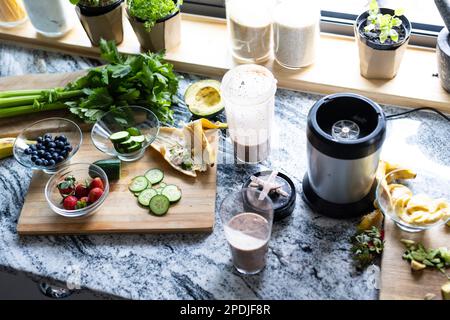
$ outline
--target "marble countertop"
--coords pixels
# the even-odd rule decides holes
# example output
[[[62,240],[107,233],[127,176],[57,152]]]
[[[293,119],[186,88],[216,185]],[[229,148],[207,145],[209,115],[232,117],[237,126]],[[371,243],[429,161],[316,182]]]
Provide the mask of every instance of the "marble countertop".
[[[293,179],[298,192],[296,208],[292,216],[274,225],[270,246],[267,266],[263,272],[254,276],[243,276],[237,273],[232,266],[221,223],[218,216],[213,234],[155,235],[124,235],[19,237],[16,232],[16,225],[32,173],[10,158],[0,162],[0,266],[58,280],[79,283],[83,287],[126,298],[141,299],[378,299],[377,282],[380,270],[376,265],[363,272],[356,271],[351,259],[349,239],[354,232],[357,220],[334,220],[313,213],[302,200],[301,181],[306,169],[305,125],[308,110],[320,96],[278,89],[276,103],[276,118],[275,147],[269,160],[259,165],[248,166],[225,164],[218,165],[217,204],[230,192],[239,188],[248,175],[265,168],[274,168],[286,173]],[[449,124],[433,114],[419,113],[389,123],[388,137],[382,156],[391,160],[412,163],[418,169],[432,165],[448,170],[450,150],[447,146],[450,140]],[[67,72],[87,68],[99,63],[93,60],[4,45],[0,45],[0,76],[40,73]],[[180,92],[199,77],[183,75]],[[231,143],[224,140],[221,146],[222,155],[232,155]],[[176,109],[177,121],[188,121],[189,116],[186,110]],[[392,107],[384,107],[388,115],[402,110]]]

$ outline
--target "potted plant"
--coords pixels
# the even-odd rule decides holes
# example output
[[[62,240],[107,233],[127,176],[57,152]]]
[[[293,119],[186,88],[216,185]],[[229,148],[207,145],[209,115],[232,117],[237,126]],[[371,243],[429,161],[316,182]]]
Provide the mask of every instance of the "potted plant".
[[[127,15],[141,45],[145,49],[153,52],[170,49],[177,46],[180,42],[181,38],[180,34],[181,24],[180,6],[183,0],[127,0]]]
[[[369,10],[358,16],[355,26],[355,35],[359,50],[360,64],[360,71],[362,76],[371,79],[391,79],[395,77],[399,67],[410,38],[411,30],[411,22],[403,15],[404,9],[398,9],[394,10],[386,8],[379,8],[376,0],[372,0],[370,4]]]
[[[113,40],[119,45],[123,39],[123,0],[69,0],[76,5],[76,11],[81,22],[91,42],[94,46],[98,46],[101,38],[108,40]]]

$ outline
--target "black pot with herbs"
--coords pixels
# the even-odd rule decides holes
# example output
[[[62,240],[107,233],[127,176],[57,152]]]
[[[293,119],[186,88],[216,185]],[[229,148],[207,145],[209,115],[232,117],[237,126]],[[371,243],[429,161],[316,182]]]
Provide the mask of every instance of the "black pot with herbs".
[[[398,71],[400,64],[409,41],[412,27],[410,22],[404,15],[403,9],[397,9],[379,8],[376,0],[372,0],[369,10],[363,13],[357,18],[355,26],[355,35],[359,50],[360,66],[361,75],[369,79],[391,79],[395,77]]]
[[[171,49],[179,45],[181,38],[181,22],[180,7],[183,0],[127,0],[127,15],[130,22],[142,47],[147,50],[154,52]]]
[[[76,11],[81,22],[91,42],[94,46],[98,46],[102,38],[106,40],[113,40],[119,45],[123,40],[123,4],[124,0],[69,0],[76,5]]]

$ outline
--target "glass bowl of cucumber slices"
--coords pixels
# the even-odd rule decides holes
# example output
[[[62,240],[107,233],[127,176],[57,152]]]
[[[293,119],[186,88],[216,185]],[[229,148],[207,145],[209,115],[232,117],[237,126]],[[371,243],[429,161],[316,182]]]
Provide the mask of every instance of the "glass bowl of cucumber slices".
[[[116,108],[108,112],[99,119],[92,128],[91,137],[93,143],[97,149],[111,156],[117,156],[120,160],[128,162],[135,161],[141,158],[144,154],[147,148],[156,138],[159,132],[160,124],[158,119],[153,112],[145,108],[138,106],[128,106]]]

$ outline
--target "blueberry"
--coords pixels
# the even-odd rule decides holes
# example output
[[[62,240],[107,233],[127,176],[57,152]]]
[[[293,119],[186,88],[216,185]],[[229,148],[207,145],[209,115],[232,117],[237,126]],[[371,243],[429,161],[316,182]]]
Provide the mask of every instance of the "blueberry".
[[[64,161],[64,157],[60,155],[59,157],[58,155],[57,161],[58,163]]]
[[[41,166],[43,164],[41,159],[37,159],[35,162],[35,163],[37,166]]]
[[[44,166],[48,166],[49,165],[49,161],[47,160],[43,160],[43,164]]]
[[[48,152],[46,152],[44,156],[46,160],[51,160],[52,159],[52,155]]]
[[[31,161],[34,162],[38,159],[36,155],[32,155],[31,157]]]
[[[39,144],[35,147],[39,150],[41,150],[45,149],[44,145],[40,144]]]
[[[68,141],[67,140],[66,136],[64,135],[62,135],[58,137],[58,140],[64,142]]]
[[[58,158],[59,154],[55,152],[53,153],[52,154],[52,158],[56,160]]]
[[[68,154],[68,151],[67,150],[63,150],[60,154],[62,157],[66,158]]]
[[[48,152],[52,153],[56,152],[55,148],[50,148],[49,147]]]
[[[29,155],[31,154],[32,150],[29,148],[28,148],[24,150],[24,154]]]
[[[41,137],[39,137],[35,140],[39,143],[41,143],[43,140],[43,138]]]
[[[38,151],[32,151],[31,155],[37,156],[38,155]]]
[[[71,152],[73,150],[72,146],[68,145],[63,148],[69,152]]]
[[[33,151],[37,150],[36,145],[32,145],[31,144],[30,149]]]
[[[38,150],[37,153],[37,155],[42,156],[46,153],[45,152],[44,150]]]
[[[57,149],[56,147],[55,152],[60,153],[61,153],[62,149],[58,148]]]
[[[52,137],[52,135],[48,133],[47,132],[44,136],[44,139],[48,139],[47,138],[51,139]]]
[[[70,143],[71,142],[67,141],[65,143],[66,146],[70,145]]]
[[[49,160],[48,162],[49,166],[54,166],[56,163],[56,161],[52,159],[53,160]]]
[[[61,149],[64,148],[65,144],[65,143],[61,141],[57,141],[56,143],[56,147]]]

